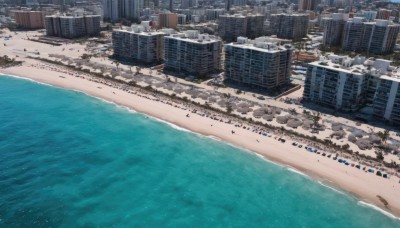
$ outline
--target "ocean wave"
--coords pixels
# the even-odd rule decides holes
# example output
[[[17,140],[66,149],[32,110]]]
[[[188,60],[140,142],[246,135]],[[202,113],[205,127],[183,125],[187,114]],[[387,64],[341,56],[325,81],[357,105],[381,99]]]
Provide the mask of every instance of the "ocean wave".
[[[357,203],[358,205],[374,209],[374,210],[378,211],[383,214],[393,219],[400,220],[400,218],[398,217],[397,217],[389,212],[375,205],[368,203],[367,203],[363,201],[358,201]]]
[[[145,115],[150,118],[157,121],[165,124],[177,130],[178,130],[191,133],[198,135],[202,135],[195,132],[191,131],[187,129],[176,125],[167,121],[165,121],[156,117],[150,115],[144,114]]]
[[[211,135],[209,135],[204,137],[220,142],[225,142],[223,140],[218,137]]]
[[[302,172],[291,167],[287,167],[287,171],[288,170],[295,173],[299,174],[305,177],[310,178],[309,176]]]
[[[277,166],[282,167],[286,167],[286,166],[280,163],[275,162],[271,160],[270,160],[264,156],[258,153],[252,151],[248,151],[254,154],[256,156],[264,161]],[[247,149],[240,148],[240,149],[245,150]]]
[[[318,182],[319,184],[336,192],[343,195],[346,195],[346,193],[339,190],[326,184],[323,183],[325,182],[319,181]]]
[[[35,83],[44,85],[53,87],[57,87],[56,86],[46,83],[38,81],[35,80],[30,78],[24,77],[19,76],[10,74],[4,74],[0,73],[0,76],[10,77],[24,80],[30,81]]]

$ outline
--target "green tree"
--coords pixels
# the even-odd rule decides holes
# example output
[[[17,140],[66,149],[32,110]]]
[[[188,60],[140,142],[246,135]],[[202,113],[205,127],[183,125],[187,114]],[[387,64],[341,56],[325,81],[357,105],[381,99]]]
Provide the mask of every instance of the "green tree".
[[[384,157],[383,152],[378,150],[379,151],[375,151],[376,157],[379,161],[383,161],[384,159]]]
[[[141,68],[140,67],[136,67],[136,71],[135,75],[142,73],[141,72]]]
[[[227,105],[226,110],[227,113],[231,113],[233,110],[231,105]]]
[[[120,62],[116,60],[112,62],[114,63],[112,64],[115,64],[118,71],[119,69]]]
[[[319,125],[319,120],[320,122],[321,117],[319,112],[315,113],[317,114],[313,114],[311,115],[311,119],[313,122],[313,127],[315,127]]]
[[[382,144],[384,144],[385,145],[390,136],[390,134],[389,130],[384,130],[383,132],[381,131],[376,134],[380,137]]]

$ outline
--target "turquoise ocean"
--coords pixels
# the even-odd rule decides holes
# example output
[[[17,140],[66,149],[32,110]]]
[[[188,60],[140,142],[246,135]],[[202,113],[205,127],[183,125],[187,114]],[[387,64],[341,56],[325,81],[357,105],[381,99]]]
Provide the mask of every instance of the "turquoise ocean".
[[[361,203],[351,195],[332,189],[284,167],[265,160],[253,154],[215,140],[172,127],[168,124],[76,91],[70,91],[11,77],[0,77],[0,227],[375,227],[400,227],[400,221]]]

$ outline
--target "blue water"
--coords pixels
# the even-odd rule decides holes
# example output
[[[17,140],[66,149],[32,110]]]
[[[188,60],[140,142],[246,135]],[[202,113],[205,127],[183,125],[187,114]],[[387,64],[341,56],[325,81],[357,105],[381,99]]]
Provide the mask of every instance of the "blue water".
[[[341,194],[319,184],[306,177],[289,171],[285,168],[265,161],[252,154],[216,141],[172,128],[166,124],[77,92],[59,89],[24,80],[0,76],[0,227],[214,227],[400,227],[400,222],[367,207],[359,205],[354,197]]]

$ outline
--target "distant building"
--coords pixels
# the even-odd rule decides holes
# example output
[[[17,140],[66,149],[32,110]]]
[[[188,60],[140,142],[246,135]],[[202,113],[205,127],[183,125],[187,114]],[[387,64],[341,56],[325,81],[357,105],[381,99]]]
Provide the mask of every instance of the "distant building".
[[[264,31],[265,16],[259,15],[241,15],[235,14],[237,15],[220,15],[218,19],[218,35],[225,41],[231,42],[232,41],[236,41],[236,38],[240,36],[245,36],[250,38],[254,38],[262,36]]]
[[[309,18],[309,14],[272,14],[270,20],[270,25],[272,30],[272,34],[276,35],[280,38],[284,39],[288,39],[299,40],[306,37],[308,30]]]
[[[43,12],[37,11],[15,11],[14,14],[15,16],[15,20],[18,26],[27,29],[42,29],[45,27],[44,18],[45,16]]]
[[[385,20],[375,20],[375,22],[366,22],[361,18],[356,17],[351,20],[347,21],[345,25],[342,43],[342,49],[346,51],[365,51],[376,54],[387,54],[393,52],[394,46],[395,46],[400,27],[398,24],[394,24],[389,21]]]
[[[99,34],[101,29],[100,28],[100,23],[101,17],[98,15],[92,15],[88,16],[82,16],[78,17],[68,16],[45,16],[46,34],[49,36],[56,36],[66,38],[77,38],[85,36],[95,36]]]
[[[299,0],[299,4],[298,9],[301,11],[307,11],[312,10],[310,11],[316,10],[318,5],[321,2],[318,0]]]
[[[208,21],[212,20],[216,20],[221,16],[219,15],[224,15],[226,11],[223,9],[207,9],[205,10],[206,18]]]
[[[124,13],[123,0],[103,0],[103,4],[104,18],[105,20],[116,21],[119,19],[124,17]]]
[[[324,23],[324,27],[323,46],[338,46],[341,44],[342,40],[343,33],[344,27],[345,24],[348,19],[349,15],[347,14],[338,13],[334,13],[331,18],[324,18],[325,22]]]
[[[175,13],[165,12],[167,13],[161,13],[158,15],[159,19],[158,18],[159,28],[171,28],[176,29],[178,22],[178,15]]]
[[[205,34],[199,34],[199,32],[194,30],[190,30],[183,33],[169,35],[164,37],[164,69],[174,71],[180,73],[186,73],[195,76],[204,77],[212,73],[220,72],[221,68],[221,60],[222,42],[219,38]]]
[[[122,60],[127,61],[140,62],[148,64],[153,64],[162,62],[163,56],[163,37],[167,34],[162,31],[153,31],[150,26],[149,22],[142,22],[142,25],[134,25],[131,27],[119,30],[114,30],[112,34],[112,40],[114,53],[114,57]]]
[[[274,89],[287,84],[290,82],[292,55],[292,49],[291,45],[287,45],[281,46],[276,43],[269,42],[268,37],[262,37],[251,40],[243,37],[239,37],[236,43],[225,44],[225,78],[240,84],[259,88],[270,89]]]
[[[392,11],[391,10],[383,9],[379,9],[376,16],[376,19],[389,20],[389,19],[391,16]]]
[[[103,4],[104,18],[111,21],[116,21],[120,19],[127,19],[138,20],[140,16],[141,11],[144,9],[145,3],[147,6],[151,3],[147,0],[148,1],[142,0],[103,0]]]
[[[358,15],[358,17],[363,17],[367,20],[375,20],[377,16],[377,12],[375,11],[366,11],[362,10]]]
[[[179,14],[177,15],[178,19],[178,24],[181,25],[185,25],[187,22],[187,16],[183,14]]]

